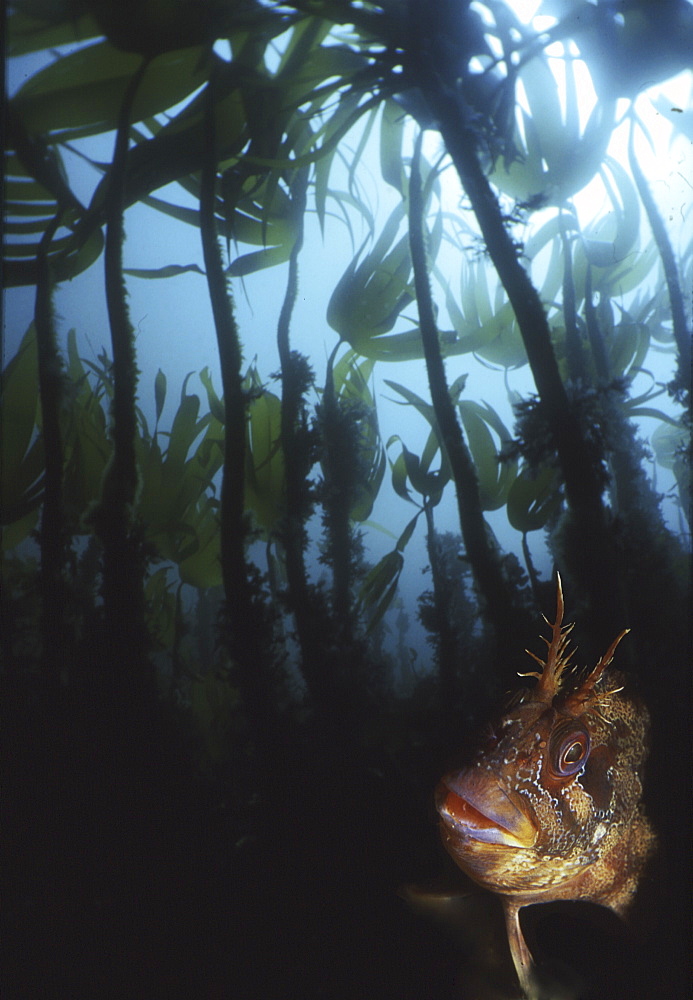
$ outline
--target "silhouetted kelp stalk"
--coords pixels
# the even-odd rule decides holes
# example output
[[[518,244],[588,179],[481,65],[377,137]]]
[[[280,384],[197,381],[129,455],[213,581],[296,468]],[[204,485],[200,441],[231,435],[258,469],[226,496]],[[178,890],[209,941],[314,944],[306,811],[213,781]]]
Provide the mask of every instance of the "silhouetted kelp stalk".
[[[112,439],[113,451],[103,478],[101,498],[91,514],[95,529],[103,547],[103,594],[106,629],[104,657],[109,671],[107,682],[113,685],[113,695],[120,706],[146,710],[154,694],[154,672],[148,657],[149,642],[145,619],[144,581],[146,569],[141,533],[136,516],[139,481],[135,445],[137,434],[136,402],[138,375],[133,328],[130,321],[123,273],[124,211],[125,181],[128,163],[129,135],[133,105],[141,82],[150,63],[144,58],[127,85],[119,113],[113,157],[107,181],[106,233],[104,257],[106,301],[110,327],[113,359]]]
[[[430,565],[433,588],[433,634],[435,639],[438,674],[438,693],[441,707],[450,711],[456,707],[459,693],[458,677],[460,666],[456,637],[451,614],[452,592],[445,577],[441,549],[441,542],[435,529],[433,513],[433,503],[431,497],[424,497],[424,511],[427,525],[426,546]]]
[[[479,590],[485,602],[499,642],[507,632],[514,617],[513,602],[504,578],[498,554],[492,545],[483,514],[476,471],[456,415],[446,378],[433,306],[426,256],[424,233],[424,208],[420,168],[422,133],[418,132],[411,166],[410,189],[409,232],[421,336],[432,401],[440,430],[441,442],[447,453],[455,486],[461,529],[467,555],[472,566]]]
[[[603,484],[562,381],[553,349],[548,321],[540,296],[519,259],[519,249],[507,231],[500,205],[480,164],[479,154],[486,141],[478,117],[465,102],[464,80],[441,77],[444,67],[435,60],[436,38],[454,37],[454,30],[443,21],[447,5],[435,5],[421,21],[417,43],[408,54],[412,73],[423,91],[480,227],[487,250],[514,310],[549,431],[554,441],[577,535],[590,540],[589,551],[582,553],[581,565],[575,567],[581,586],[588,594],[597,635],[613,630],[614,615],[619,622],[623,615],[614,610],[614,600],[617,593],[615,552],[608,519],[601,498]]]
[[[268,739],[274,702],[269,675],[268,640],[260,598],[246,558],[247,528],[244,501],[247,401],[243,386],[241,345],[230,292],[224,272],[216,225],[217,142],[216,115],[216,72],[213,68],[206,90],[204,124],[204,156],[200,184],[200,229],[208,288],[215,326],[223,390],[224,424],[224,458],[222,476],[220,520],[221,564],[227,622],[225,639],[237,670],[237,679],[254,735],[264,744]]]
[[[327,608],[317,589],[309,583],[305,562],[305,554],[308,541],[306,524],[313,510],[314,498],[311,494],[310,472],[314,462],[314,437],[309,426],[305,397],[314,377],[306,359],[290,347],[290,325],[298,291],[298,260],[302,248],[309,170],[305,166],[295,172],[290,187],[295,236],[289,259],[287,286],[277,325],[277,343],[281,369],[281,444],[285,465],[285,486],[284,513],[280,529],[280,536],[285,555],[287,579],[286,603],[295,623],[300,653],[300,668],[314,707],[323,712],[333,712],[335,695],[332,665],[325,646]]]
[[[670,387],[673,396],[687,407],[689,426],[691,419],[691,343],[693,334],[686,321],[684,302],[678,270],[670,240],[634,150],[634,135],[637,119],[635,112],[631,107],[631,117],[628,150],[630,168],[647,215],[651,230],[661,258],[668,291],[671,311],[674,337],[678,353],[678,368]]]
[[[324,560],[332,569],[332,610],[338,641],[348,644],[353,643],[356,618],[353,596],[354,570],[354,529],[351,516],[356,504],[360,470],[359,435],[357,403],[339,398],[335,388],[334,360],[342,342],[335,346],[328,359],[324,389],[317,413],[321,442],[321,461],[323,476],[321,495],[325,539]]]
[[[40,528],[42,652],[49,683],[56,687],[60,682],[60,672],[69,657],[65,616],[67,602],[65,573],[66,569],[67,530],[65,525],[63,495],[64,449],[60,419],[63,396],[64,367],[57,345],[53,304],[54,281],[49,260],[50,246],[64,214],[60,207],[42,235],[36,262],[37,270],[34,321],[36,334],[39,393],[44,454],[44,493]]]
[[[576,305],[576,293],[573,274],[572,245],[566,230],[566,217],[562,208],[559,217],[561,243],[563,252],[563,264],[562,299],[566,336],[566,354],[569,376],[572,382],[576,384],[587,382],[587,374],[584,353],[578,325]]]
[[[592,266],[588,261],[585,274],[585,286],[584,309],[585,325],[593,363],[598,383],[605,387],[610,381],[610,366],[604,338],[598,321],[596,309],[594,303],[594,294],[592,280]]]

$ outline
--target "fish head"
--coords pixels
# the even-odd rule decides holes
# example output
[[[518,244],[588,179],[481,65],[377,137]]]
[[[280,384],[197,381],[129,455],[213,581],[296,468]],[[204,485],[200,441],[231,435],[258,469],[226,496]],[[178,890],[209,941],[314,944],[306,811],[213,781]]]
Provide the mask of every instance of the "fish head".
[[[461,869],[482,886],[524,902],[564,898],[586,898],[618,907],[618,841],[627,840],[642,794],[640,772],[646,753],[647,712],[637,699],[625,694],[620,676],[606,672],[624,631],[616,638],[594,669],[578,678],[568,675],[568,637],[572,626],[562,627],[563,601],[559,583],[559,602],[546,661],[534,657],[542,667],[536,686],[517,693],[467,767],[443,776],[434,794],[443,844]]]

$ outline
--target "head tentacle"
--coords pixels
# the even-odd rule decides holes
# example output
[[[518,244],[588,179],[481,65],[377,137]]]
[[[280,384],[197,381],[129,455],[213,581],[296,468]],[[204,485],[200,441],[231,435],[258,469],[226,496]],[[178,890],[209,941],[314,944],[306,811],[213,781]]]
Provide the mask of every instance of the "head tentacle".
[[[616,649],[622,639],[629,633],[630,629],[626,628],[617,635],[595,666],[584,679],[577,690],[572,693],[566,701],[565,709],[573,714],[581,714],[587,702],[593,700],[596,686],[600,680],[604,672],[613,660]],[[621,687],[612,689],[611,694],[620,691]]]
[[[562,677],[576,650],[568,650],[570,635],[574,627],[574,622],[563,626],[564,602],[560,573],[557,573],[557,603],[555,620],[552,624],[544,615],[543,618],[551,628],[551,640],[541,636],[548,648],[546,661],[529,650],[525,650],[542,668],[541,672],[535,671],[519,674],[523,677],[531,676],[538,679],[538,683],[532,694],[532,700],[550,703],[560,690]]]

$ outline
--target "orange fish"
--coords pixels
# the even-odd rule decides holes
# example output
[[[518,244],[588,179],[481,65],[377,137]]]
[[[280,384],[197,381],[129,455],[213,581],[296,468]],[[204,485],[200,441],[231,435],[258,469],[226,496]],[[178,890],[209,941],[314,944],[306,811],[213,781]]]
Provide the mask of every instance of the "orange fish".
[[[545,661],[529,652],[542,669],[525,675],[538,678],[535,687],[519,691],[469,768],[444,776],[435,793],[443,844],[460,868],[479,884],[502,897],[511,954],[521,986],[530,999],[541,995],[534,965],[519,923],[519,910],[527,904],[560,900],[585,900],[607,906],[622,916],[632,899],[647,860],[654,850],[655,837],[641,806],[641,773],[647,750],[648,715],[644,705],[624,691],[622,678],[608,670],[619,642],[629,630],[621,631],[593,669],[579,677],[569,666],[574,651],[568,650],[573,624],[563,627],[564,601],[559,577],[556,615]]]

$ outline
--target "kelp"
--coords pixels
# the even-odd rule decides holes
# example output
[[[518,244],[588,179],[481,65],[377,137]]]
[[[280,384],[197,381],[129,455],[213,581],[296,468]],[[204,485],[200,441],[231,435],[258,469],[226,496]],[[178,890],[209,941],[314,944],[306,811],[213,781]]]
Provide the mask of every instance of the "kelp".
[[[423,205],[420,170],[421,134],[416,139],[410,182],[410,239],[421,334],[431,395],[440,433],[441,446],[447,453],[456,490],[461,528],[467,554],[473,568],[476,581],[493,623],[497,642],[510,630],[513,616],[513,602],[502,574],[499,560],[490,540],[482,510],[476,471],[457,420],[447,383],[436,325],[426,260],[423,221]]]
[[[135,446],[137,421],[136,404],[138,373],[134,333],[129,317],[123,271],[124,213],[125,176],[127,172],[130,124],[137,93],[148,69],[147,60],[141,60],[127,84],[119,112],[113,157],[108,180],[104,258],[106,300],[113,352],[111,418],[112,454],[103,475],[100,499],[89,514],[103,549],[102,585],[105,621],[105,682],[117,708],[142,720],[151,711],[154,694],[154,678],[145,619],[144,574],[145,561],[138,522],[137,508],[139,476]]]
[[[686,497],[685,424],[653,407],[654,391],[630,397],[629,384],[645,366],[651,345],[675,345],[683,372],[687,349],[679,309],[672,338],[664,295],[643,293],[666,250],[664,240],[641,246],[639,204],[655,219],[638,177],[605,155],[616,122],[613,86],[582,126],[578,107],[575,44],[589,62],[602,12],[574,0],[546,36],[534,36],[501,2],[473,7],[464,3],[365,6],[330,2],[235,8],[220,2],[204,33],[196,20],[184,42],[167,21],[156,42],[149,10],[138,34],[119,16],[77,17],[72,35],[64,10],[44,23],[29,20],[20,3],[9,19],[13,46],[24,52],[80,38],[78,46],[35,73],[9,102],[9,282],[32,284],[49,269],[52,285],[77,275],[101,255],[106,222],[109,292],[114,320],[113,373],[106,358],[85,363],[98,379],[94,395],[82,381],[72,427],[65,429],[63,458],[36,433],[28,393],[21,413],[23,450],[4,445],[17,472],[4,521],[8,546],[26,539],[62,470],[67,536],[86,537],[72,510],[94,502],[94,482],[113,483],[101,401],[113,401],[120,467],[131,542],[140,534],[154,550],[140,552],[140,576],[150,579],[149,558],[169,560],[183,584],[226,587],[233,661],[243,661],[247,701],[273,702],[273,681],[257,679],[275,636],[249,547],[257,536],[268,545],[273,594],[301,618],[301,667],[307,665],[316,704],[333,698],[325,656],[332,636],[375,638],[394,599],[420,512],[431,520],[435,500],[454,482],[458,501],[476,526],[462,530],[478,588],[494,611],[496,635],[516,630],[517,579],[485,528],[484,513],[503,510],[518,533],[537,601],[542,588],[527,545],[528,533],[543,531],[566,575],[591,605],[595,631],[621,589],[624,617],[643,604],[628,581],[638,537],[662,565],[679,562],[631,420],[648,415],[672,428],[657,445]],[[137,201],[201,231],[218,339],[223,391],[217,396],[208,370],[201,374],[211,412],[200,416],[198,399],[184,387],[167,449],[138,425],[135,364],[118,252],[123,212]],[[385,462],[369,378],[387,362],[424,360],[426,344],[436,352],[433,408],[400,382],[389,381],[431,424],[429,439],[419,456],[403,444],[391,467],[394,492],[408,500],[417,488],[424,501],[415,517],[392,532],[394,548],[372,567],[359,554],[358,531],[381,495]],[[313,208],[324,233],[333,214],[344,221],[354,256],[330,297],[326,319],[338,338],[323,375],[310,375],[287,338],[305,217]],[[243,334],[233,318],[228,281],[281,265],[290,271],[279,328],[282,394],[270,392],[256,366],[242,371]],[[516,441],[492,408],[446,384],[442,359],[474,354],[488,366],[514,369],[529,362],[539,397],[517,401]],[[80,140],[123,125],[126,89],[144,56],[149,65],[130,103],[115,162],[101,164],[79,151]],[[69,148],[103,174],[87,207],[74,196],[62,165]],[[375,216],[364,182],[367,151],[376,142],[382,180],[396,200],[382,224]],[[312,510],[324,517],[323,564],[331,575],[326,588],[310,579],[304,555]],[[408,156],[412,116],[441,135],[445,147],[432,165]],[[597,177],[611,209],[584,224],[569,199]],[[479,223],[448,207],[441,178],[449,155]],[[194,263],[169,263],[156,269],[128,268],[131,276],[164,279],[201,269]],[[565,102],[544,50],[549,38],[564,43]],[[463,476],[448,459],[449,425],[467,438]],[[519,246],[516,229],[539,207],[554,213]],[[442,272],[442,246],[457,253],[459,281]],[[68,365],[73,386],[86,372],[72,344]],[[211,50],[216,31],[230,42],[230,61]],[[155,383],[157,422],[166,396],[163,371]],[[8,383],[27,362],[25,352],[8,366]],[[312,380],[324,386],[313,412],[309,400]],[[163,607],[163,574],[150,589]],[[670,260],[664,263],[671,298],[676,299]],[[248,630],[257,636],[243,653],[241,639]],[[154,192],[173,181],[182,194]],[[215,477],[223,466],[220,504]],[[59,211],[62,229],[50,232]]]
[[[439,868],[427,810],[432,777],[520,666],[528,621],[551,606],[553,588],[543,577],[546,557],[559,565],[586,658],[631,625],[624,661],[653,717],[649,807],[672,872],[653,873],[665,905],[652,907],[651,962],[638,965],[612,936],[604,949],[619,958],[617,977],[593,995],[625,995],[654,994],[684,995],[681,959],[689,953],[679,861],[689,856],[687,804],[674,761],[685,759],[690,719],[687,691],[690,472],[685,295],[691,277],[691,248],[677,244],[636,159],[620,164],[609,155],[625,97],[689,64],[693,27],[689,2],[616,4],[543,0],[548,28],[538,35],[501,0],[231,2],[203,4],[15,0],[7,13],[10,53],[36,56],[7,104],[5,284],[37,288],[35,317],[3,369],[1,401],[2,513],[2,689],[8,717],[9,916],[22,966],[21,993],[47,968],[111,990],[157,992],[163,967],[192,996],[246,989],[246,995],[318,994],[328,980],[344,995],[448,996],[452,979],[482,995],[494,986],[489,914],[468,894],[457,907],[470,955],[459,981],[457,954],[403,913],[392,886]],[[125,283],[156,279],[176,296],[180,276],[202,284],[213,305],[219,363],[204,359],[182,378],[162,355],[141,375],[131,329]],[[326,293],[326,357],[296,351],[299,254],[312,222],[318,238],[340,240],[341,280],[321,290],[321,273],[302,279],[307,301]],[[105,259],[112,341],[108,351],[82,347],[96,332],[83,324],[61,339],[60,288]],[[171,249],[148,267],[123,267],[122,246],[135,204],[202,237],[204,265]],[[250,355],[252,339],[232,308],[240,282],[252,303],[255,274],[264,283],[287,282],[278,328],[279,372]],[[560,965],[578,958],[590,993],[594,947],[585,949],[571,915]],[[442,531],[442,505],[455,490],[463,533]],[[224,930],[232,925],[269,944],[267,963]],[[669,397],[653,358],[661,350],[678,370]],[[561,914],[536,917],[537,939],[561,933]],[[660,99],[656,109],[684,133],[689,114]],[[430,643],[428,656],[406,626],[414,605]],[[588,74],[600,98],[586,115],[579,99]],[[588,182],[604,201],[593,216],[580,205]],[[94,152],[110,132],[117,132],[115,156]],[[204,961],[189,961],[192,940],[204,940]],[[75,184],[77,160],[93,191]],[[416,545],[431,573],[417,576]],[[383,381],[401,406],[382,403]],[[536,386],[519,394],[523,368]],[[420,388],[428,354],[432,385]],[[390,427],[391,411],[414,419]],[[661,470],[668,471],[665,519]]]
[[[216,227],[216,190],[218,159],[215,97],[216,75],[212,74],[207,87],[205,123],[205,156],[200,182],[200,229],[208,286],[214,319],[224,395],[223,409],[224,420],[222,484],[219,517],[220,552],[226,616],[225,633],[229,651],[238,672],[238,682],[248,714],[260,745],[264,749],[270,737],[274,709],[268,672],[268,646],[267,624],[246,556],[247,534],[244,505],[245,493],[245,435],[247,398],[243,385],[241,343],[223,265]]]

